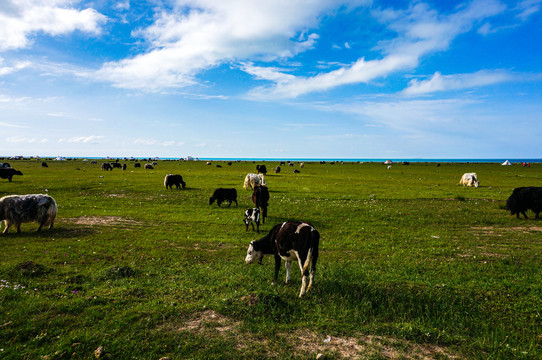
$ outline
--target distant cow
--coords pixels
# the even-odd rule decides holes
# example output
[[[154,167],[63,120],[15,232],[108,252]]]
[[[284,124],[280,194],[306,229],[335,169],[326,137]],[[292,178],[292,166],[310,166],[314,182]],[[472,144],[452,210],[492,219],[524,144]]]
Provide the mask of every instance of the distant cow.
[[[170,188],[172,189],[174,185],[178,190],[182,186],[183,190],[186,186],[186,183],[184,182],[182,177],[181,175],[167,174],[164,179],[164,185],[166,189]]]
[[[116,162],[111,164],[112,166],[112,168],[120,168],[118,169],[122,168],[122,165],[120,163]]]
[[[460,180],[459,185],[467,186],[469,187],[473,187],[471,186],[477,187],[479,186],[479,182],[477,178],[477,174],[475,173],[465,173]]]
[[[122,165],[122,170],[126,170],[127,168],[127,164],[125,163],[123,164]]]
[[[264,176],[263,174],[256,174],[250,173],[246,175],[243,188],[245,189],[249,188],[254,189],[258,186],[265,185],[265,181]]]
[[[134,163],[134,168],[141,168],[141,163],[137,162]]]
[[[235,188],[219,188],[214,191],[213,195],[209,198],[209,205],[212,205],[215,200],[220,208],[221,204],[225,201],[228,201],[229,203],[228,207],[230,207],[232,202],[235,202],[237,207],[238,206],[237,199],[237,192]]]
[[[42,227],[48,225],[51,230],[57,213],[57,206],[55,200],[48,195],[34,194],[30,195],[11,195],[0,198],[0,221],[4,221],[5,227],[3,234],[8,233],[10,227],[13,225],[17,228],[17,233],[21,233],[21,223],[32,222],[39,222],[38,232]]]
[[[101,170],[105,171],[112,170],[113,170],[113,168],[111,164],[112,163],[102,163],[101,168]]]
[[[252,229],[254,232],[254,223],[256,223],[257,227],[257,233],[259,233],[260,217],[260,210],[257,208],[250,208],[252,209],[247,209],[245,212],[244,220],[246,227],[246,231],[248,231],[248,228],[250,224],[252,225]]]
[[[154,169],[154,167],[151,163],[147,163],[144,165],[144,169]]]
[[[21,176],[24,174],[20,171],[16,170],[12,168],[0,168],[0,178],[4,179],[8,179],[9,182],[12,182],[12,179],[14,175],[18,175]]]
[[[267,172],[267,170],[266,165],[257,165],[256,168],[257,172],[265,175]]]
[[[508,199],[506,204],[506,208],[513,215],[515,214],[518,219],[521,212],[525,218],[527,218],[526,211],[530,209],[535,213],[535,218],[538,219],[539,218],[539,214],[542,210],[542,187],[520,187],[514,189],[512,194]]]
[[[267,216],[267,212],[269,197],[270,199],[269,192],[267,186],[259,186],[254,189],[252,196],[252,200],[255,206],[261,210],[261,213],[263,221],[261,222],[265,223],[265,220]]]
[[[294,168],[293,173],[299,173],[301,172],[297,169],[295,169]]]
[[[275,173],[280,173],[281,169],[280,166],[277,166],[275,169]]]
[[[42,162],[41,166],[44,167],[48,167],[48,164],[46,162]]]
[[[316,269],[316,265],[318,257],[318,250],[320,235],[318,231],[310,224],[303,222],[290,221],[275,225],[268,234],[256,241],[252,241],[248,248],[245,263],[250,264],[260,262],[265,254],[273,254],[275,259],[275,270],[274,281],[277,281],[280,268],[281,259],[285,259],[286,277],[286,284],[290,279],[290,271],[291,261],[298,261],[299,266],[302,274],[302,284],[299,296],[300,298],[309,290],[312,285]],[[307,287],[307,276],[309,276],[309,283]]]

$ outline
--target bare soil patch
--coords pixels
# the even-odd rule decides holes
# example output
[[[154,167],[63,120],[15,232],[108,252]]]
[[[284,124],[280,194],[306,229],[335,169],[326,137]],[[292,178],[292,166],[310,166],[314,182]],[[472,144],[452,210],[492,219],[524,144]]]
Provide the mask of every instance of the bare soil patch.
[[[357,359],[367,359],[371,358],[424,360],[435,359],[459,359],[462,358],[445,347],[429,344],[418,344],[403,340],[380,336],[358,334],[348,337],[333,337],[306,330],[298,330],[293,333],[277,333],[278,341],[287,343],[291,348],[294,354],[298,356],[315,356],[320,353],[328,355],[324,358]],[[206,310],[195,315],[182,324],[165,324],[160,329],[171,332],[186,331],[205,336],[217,336],[233,338],[237,341],[237,350],[245,349],[250,344],[258,343],[263,345],[268,349],[274,347],[269,339],[262,339],[241,330],[241,322],[219,314],[212,310]],[[251,296],[247,296],[243,300],[249,303],[253,300]],[[272,357],[280,355],[273,352],[268,354]]]
[[[83,225],[87,225],[91,226],[96,225],[110,226],[121,225],[137,225],[141,223],[134,220],[121,217],[117,216],[80,216],[82,217],[69,218],[65,218],[61,219],[62,221],[74,224]]]

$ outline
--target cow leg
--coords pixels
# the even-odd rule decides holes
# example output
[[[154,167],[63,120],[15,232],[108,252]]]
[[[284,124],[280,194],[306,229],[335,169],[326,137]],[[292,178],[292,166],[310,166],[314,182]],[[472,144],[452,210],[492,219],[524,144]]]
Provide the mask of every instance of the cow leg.
[[[21,228],[21,223],[16,223],[18,224],[15,224],[17,229],[17,233],[21,233],[21,229],[20,226]]]
[[[252,221],[251,223],[253,231],[255,231],[254,223]]]
[[[9,229],[11,225],[11,223],[6,220],[4,220],[5,230],[4,228],[3,234],[7,234]]]
[[[525,219],[528,219],[528,216],[527,216],[525,211],[522,212],[522,213]]]
[[[539,219],[539,213],[541,212],[536,212],[535,215],[535,219]]]
[[[316,270],[316,265],[318,257],[318,251],[314,249],[310,263],[309,283],[308,285],[307,292],[308,292],[312,285],[314,278]]]
[[[286,276],[285,283],[288,283],[290,281],[291,277],[290,275],[291,261],[286,260],[285,262]]]
[[[232,201],[230,199],[229,202],[228,209],[231,205]]]
[[[257,224],[257,233],[259,233],[259,222],[255,223]]]
[[[278,278],[278,276],[280,268],[281,259],[279,255],[277,254],[274,255],[275,259],[275,272],[274,279],[273,283],[277,282]]]

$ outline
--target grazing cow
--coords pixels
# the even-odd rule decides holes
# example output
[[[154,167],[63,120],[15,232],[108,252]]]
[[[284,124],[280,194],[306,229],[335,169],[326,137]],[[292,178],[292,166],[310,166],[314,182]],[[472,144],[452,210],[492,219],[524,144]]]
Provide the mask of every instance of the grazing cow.
[[[280,173],[281,169],[280,166],[277,166],[275,169],[275,173]]]
[[[223,167],[219,164],[216,164],[217,169],[218,168],[222,168]]]
[[[141,163],[135,162],[134,164],[134,168],[141,168]]]
[[[95,160],[93,160],[89,163],[92,165],[97,164],[97,161]]]
[[[116,162],[111,164],[112,166],[112,168],[120,168],[118,169],[122,168],[122,165],[120,163]]]
[[[122,170],[126,170],[127,168],[127,164],[125,163],[123,164],[122,165]]]
[[[297,169],[295,169],[294,168],[293,173],[299,173],[301,172]]]
[[[154,169],[154,167],[151,163],[147,163],[144,165],[144,169]]]
[[[13,225],[17,228],[17,234],[21,232],[20,225],[24,222],[38,222],[39,226],[37,230],[39,232],[43,226],[48,226],[51,230],[57,213],[57,206],[55,200],[48,195],[35,194],[29,195],[11,195],[0,198],[0,221],[4,221],[5,227],[3,234],[8,233],[10,227]]]
[[[227,163],[228,166],[231,166],[232,164],[231,160],[230,162]]]
[[[282,160],[279,165],[280,165],[284,166],[285,164],[284,160],[283,162]]]
[[[229,203],[228,207],[230,207],[232,202],[236,202],[236,206],[238,206],[237,199],[237,192],[235,188],[219,188],[214,191],[213,195],[209,198],[209,205],[212,205],[215,200],[220,208],[222,202],[226,201],[230,202]]]
[[[184,182],[182,177],[181,175],[173,174],[167,174],[164,179],[164,185],[166,189],[170,188],[172,189],[174,185],[175,185],[177,189],[180,189],[182,185],[183,190],[186,186],[186,183]]]
[[[48,164],[46,162],[42,162],[41,166],[42,164],[42,167],[48,167]]]
[[[275,270],[274,281],[277,281],[280,268],[281,259],[285,259],[286,277],[286,284],[290,279],[290,271],[291,261],[297,261],[301,270],[302,276],[302,284],[299,296],[300,298],[309,290],[312,285],[316,269],[316,265],[318,257],[318,248],[320,236],[319,232],[311,225],[304,222],[290,221],[275,225],[268,234],[256,241],[253,240],[248,247],[247,254],[245,261],[248,264],[259,262],[261,264],[262,257],[266,254],[273,254],[275,259]],[[307,288],[307,276],[309,276],[309,283]]]
[[[24,174],[20,171],[16,170],[12,168],[0,168],[0,178],[4,179],[8,179],[9,182],[12,182],[12,179],[14,175],[18,175],[21,176]]]
[[[264,176],[263,174],[256,174],[250,173],[246,175],[243,188],[246,189],[249,187],[254,190],[257,186],[261,186],[265,185],[265,181]]]
[[[211,162],[209,161],[205,163],[207,164],[205,165],[211,165]]]
[[[254,204],[257,208],[261,209],[261,213],[264,224],[267,216],[267,212],[269,197],[270,199],[269,192],[267,186],[259,186],[254,189],[252,196],[252,200]]]
[[[250,208],[252,209],[248,209],[245,211],[244,222],[246,226],[246,231],[248,231],[249,224],[252,224],[252,228],[254,232],[255,231],[254,227],[254,223],[258,224],[257,225],[257,233],[259,233],[260,217],[260,210],[257,208]]]
[[[460,181],[458,185],[461,185],[471,187],[473,186],[477,188],[479,186],[479,182],[477,178],[477,174],[475,173],[465,173],[460,180]]]
[[[266,165],[257,165],[256,168],[257,172],[265,175],[267,172],[267,170]]]
[[[303,168],[304,166],[304,162],[301,162],[299,166],[301,167],[299,168]]]
[[[514,189],[511,195],[508,199],[506,204],[506,208],[513,215],[515,214],[518,219],[520,214],[521,213],[527,219],[526,211],[530,209],[535,213],[535,218],[538,219],[539,218],[539,214],[542,210],[542,187],[520,187]]]
[[[112,163],[102,163],[101,168],[102,172],[103,171],[113,170],[113,168],[111,164]]]

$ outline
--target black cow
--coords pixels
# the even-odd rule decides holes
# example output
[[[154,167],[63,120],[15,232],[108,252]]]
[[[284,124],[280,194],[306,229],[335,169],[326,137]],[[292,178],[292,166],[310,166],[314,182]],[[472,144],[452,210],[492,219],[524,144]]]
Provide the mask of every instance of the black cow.
[[[175,185],[177,189],[180,189],[181,185],[183,189],[186,187],[186,183],[184,182],[182,177],[181,175],[167,174],[165,177],[164,182],[164,186],[167,188],[165,189],[170,188],[172,189],[174,185]]]
[[[252,196],[252,200],[254,204],[257,208],[261,209],[262,221],[262,223],[265,223],[265,219],[267,216],[267,212],[269,197],[270,199],[268,188],[265,186],[259,186],[254,189]]]
[[[42,167],[48,167],[48,164],[46,162],[42,162],[41,166],[42,164]]]
[[[104,171],[113,170],[113,168],[111,164],[112,163],[102,163],[101,168],[101,170],[106,170]]]
[[[22,176],[24,174],[20,171],[16,170],[12,168],[0,168],[0,178],[4,179],[8,179],[9,182],[12,182],[12,179],[14,175],[18,175]]]
[[[293,173],[299,173],[301,172],[297,169],[295,169],[294,168]]]
[[[141,168],[141,163],[137,162],[134,163],[134,168]]]
[[[280,166],[277,166],[275,169],[275,173],[280,173],[281,169]]]
[[[209,205],[212,205],[215,200],[220,208],[222,202],[226,201],[230,202],[229,203],[228,207],[230,207],[232,202],[236,202],[236,206],[238,206],[237,199],[237,192],[235,188],[219,188],[214,191],[213,195],[209,198]]]
[[[8,163],[0,163],[0,168],[9,168],[12,166]]]
[[[256,223],[257,227],[257,233],[259,233],[260,217],[260,210],[257,208],[250,208],[252,209],[248,209],[245,211],[244,222],[246,226],[246,231],[248,231],[249,224],[252,224],[252,228],[254,232],[255,231],[254,227],[254,223]]]
[[[125,163],[123,164],[122,165],[122,170],[126,170],[127,168],[127,164]]]
[[[514,189],[512,194],[508,199],[506,204],[506,208],[513,215],[515,214],[518,219],[521,212],[525,218],[527,218],[526,211],[530,209],[535,213],[535,218],[538,219],[539,218],[539,214],[542,210],[542,187],[520,187]]]
[[[115,163],[111,163],[113,169],[114,168],[120,168],[118,169],[122,168],[122,164],[121,164],[118,162],[113,162]]]
[[[266,165],[257,165],[256,168],[257,172],[260,173],[261,173],[265,175],[267,172],[267,170]]]
[[[285,259],[286,277],[286,284],[290,279],[290,271],[291,261],[298,261],[302,275],[302,284],[299,296],[300,298],[309,290],[312,285],[316,269],[316,265],[318,257],[318,248],[320,236],[318,231],[311,225],[304,222],[290,221],[275,225],[268,234],[256,241],[253,240],[248,247],[247,254],[245,261],[248,264],[259,262],[261,264],[262,257],[266,254],[270,254],[274,255],[275,261],[275,270],[274,281],[277,281],[280,268],[281,259]],[[307,275],[309,278],[309,283],[307,287]]]

